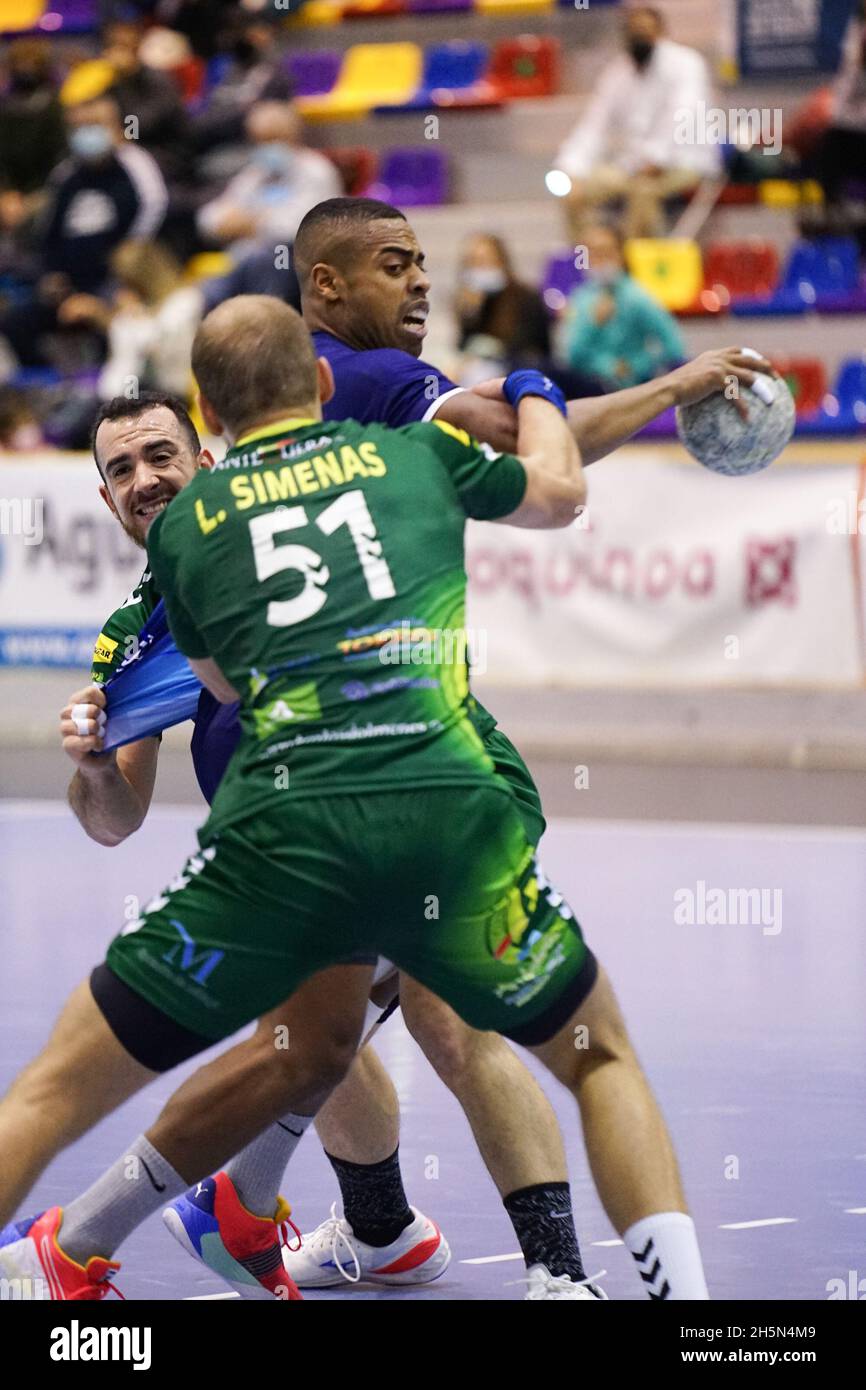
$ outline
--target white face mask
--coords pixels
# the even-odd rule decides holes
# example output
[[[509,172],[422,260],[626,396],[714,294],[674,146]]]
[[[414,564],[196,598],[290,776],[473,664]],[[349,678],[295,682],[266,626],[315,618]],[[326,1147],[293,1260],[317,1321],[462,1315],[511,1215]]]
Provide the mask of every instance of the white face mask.
[[[621,273],[620,268],[614,265],[600,267],[596,269],[587,268],[587,279],[592,283],[603,286],[609,286],[615,283]]]
[[[462,280],[466,287],[476,292],[488,294],[496,293],[505,288],[508,282],[505,273],[501,270],[494,268],[470,268],[463,269]]]

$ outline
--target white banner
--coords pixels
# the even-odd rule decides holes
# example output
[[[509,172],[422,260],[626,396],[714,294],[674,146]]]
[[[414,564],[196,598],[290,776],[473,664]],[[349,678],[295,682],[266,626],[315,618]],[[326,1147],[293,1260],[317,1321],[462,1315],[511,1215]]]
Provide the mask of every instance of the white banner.
[[[632,447],[588,469],[589,504],[585,517],[566,531],[534,532],[471,522],[466,555],[470,578],[469,625],[487,680],[517,685],[766,684],[782,682],[824,686],[861,684],[864,675],[862,613],[866,607],[866,574],[859,566],[862,481],[855,461],[811,467],[781,464],[748,479],[718,477],[687,461],[673,448]],[[0,464],[0,665],[88,666],[95,635],[138,580],[146,557],[127,538],[98,495],[99,477],[92,462],[80,456],[54,455]]]
[[[745,685],[782,682],[822,685],[859,684],[863,676],[862,642],[850,515],[857,488],[857,466],[781,466],[742,479],[721,477],[677,457],[673,449],[627,449],[588,469],[589,505],[580,524],[563,531],[533,532],[473,523],[468,545],[469,623],[477,646],[484,635],[486,678],[495,683],[527,685]]]
[[[94,641],[104,620],[116,609],[141,576],[146,556],[127,537],[98,494],[99,476],[93,461],[74,455],[29,456],[26,462],[0,462],[0,665],[47,665],[89,667]]]

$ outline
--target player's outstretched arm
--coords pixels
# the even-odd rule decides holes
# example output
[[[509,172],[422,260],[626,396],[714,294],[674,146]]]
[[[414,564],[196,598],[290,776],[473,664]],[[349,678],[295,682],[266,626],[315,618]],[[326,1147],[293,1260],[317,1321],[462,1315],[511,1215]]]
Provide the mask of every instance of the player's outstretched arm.
[[[89,837],[107,847],[116,846],[137,830],[145,819],[151,802],[155,780],[159,746],[158,738],[146,738],[107,753],[101,753],[103,745],[102,729],[106,698],[104,690],[96,684],[71,695],[59,718],[63,750],[77,766],[68,789],[68,799],[71,809]]]
[[[645,425],[672,406],[691,404],[726,388],[733,381],[750,386],[758,372],[773,374],[772,366],[765,358],[745,356],[739,346],[708,351],[673,371],[650,382],[604,395],[571,401],[568,405],[568,419],[580,447],[584,465],[597,461],[625,443]],[[745,406],[735,397],[735,405],[745,415]]]
[[[568,420],[581,453],[584,468],[609,454],[670,407],[693,403],[727,387],[732,380],[750,386],[757,372],[772,373],[773,369],[765,358],[746,357],[740,347],[711,350],[653,381],[600,396],[569,401]],[[437,415],[503,452],[515,452],[513,413],[502,397],[502,377],[481,383],[446,400]],[[735,398],[735,406],[745,415],[745,406]]]

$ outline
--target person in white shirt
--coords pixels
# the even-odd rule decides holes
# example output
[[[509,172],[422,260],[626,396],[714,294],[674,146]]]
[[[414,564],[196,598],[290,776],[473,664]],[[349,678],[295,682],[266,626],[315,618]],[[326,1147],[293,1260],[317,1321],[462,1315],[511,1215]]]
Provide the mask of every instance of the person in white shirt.
[[[664,233],[664,200],[692,189],[704,178],[716,175],[720,165],[718,146],[701,140],[702,114],[713,101],[707,67],[699,52],[666,39],[663,16],[653,7],[641,6],[628,10],[623,23],[624,50],[604,69],[584,115],[558,152],[554,165],[571,178],[571,191],[565,196],[569,231],[577,242],[591,212],[617,199],[625,202],[623,230],[626,236],[655,236]]]
[[[253,105],[245,120],[246,134],[252,146],[249,162],[232,178],[222,193],[198,211],[199,233],[211,242],[227,247],[236,261],[264,245],[291,244],[302,217],[319,202],[343,194],[342,180],[335,166],[326,156],[303,145],[300,117],[291,102],[268,101]]]

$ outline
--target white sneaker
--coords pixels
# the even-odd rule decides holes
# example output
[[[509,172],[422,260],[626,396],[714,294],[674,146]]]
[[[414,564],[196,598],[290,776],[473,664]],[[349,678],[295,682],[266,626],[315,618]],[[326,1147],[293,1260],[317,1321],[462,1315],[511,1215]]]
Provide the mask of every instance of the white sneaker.
[[[537,1264],[528,1270],[527,1282],[529,1287],[524,1300],[597,1300],[608,1301],[608,1295],[593,1281],[602,1277],[606,1271],[579,1281],[574,1281],[568,1275],[553,1276],[543,1264]]]
[[[392,1243],[384,1247],[373,1247],[357,1239],[347,1221],[336,1216],[334,1203],[329,1218],[312,1232],[303,1236],[298,1251],[284,1246],[283,1259],[286,1270],[299,1287],[318,1288],[363,1281],[388,1285],[407,1285],[431,1282],[443,1274],[451,1259],[450,1247],[434,1222],[412,1207],[414,1220]]]

